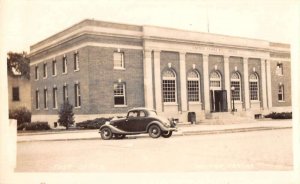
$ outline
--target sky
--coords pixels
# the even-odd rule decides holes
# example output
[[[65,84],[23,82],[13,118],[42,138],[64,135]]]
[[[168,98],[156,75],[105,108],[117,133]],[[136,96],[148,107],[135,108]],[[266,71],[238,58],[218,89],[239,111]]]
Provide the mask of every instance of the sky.
[[[277,42],[290,43],[295,33],[294,25],[296,13],[295,8],[296,0],[242,0],[238,1],[228,0],[163,0],[159,1],[151,0],[77,0],[1,0],[1,34],[4,38],[1,45],[3,50],[19,52],[24,51],[29,52],[30,46],[87,18],[91,19],[132,24],[141,25],[151,25],[189,30],[201,32],[208,32],[218,34],[252,38],[272,41]]]

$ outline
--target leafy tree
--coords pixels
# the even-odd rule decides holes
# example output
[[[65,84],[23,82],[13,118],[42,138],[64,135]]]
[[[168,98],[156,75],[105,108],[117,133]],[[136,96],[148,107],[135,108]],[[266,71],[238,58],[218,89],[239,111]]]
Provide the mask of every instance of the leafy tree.
[[[12,110],[9,111],[9,118],[12,119],[16,119],[17,121],[17,125],[19,126],[24,123],[30,123],[31,121],[31,112],[25,107],[19,107],[19,108]]]
[[[61,125],[66,127],[67,130],[72,123],[73,125],[75,121],[74,120],[73,105],[71,105],[68,101],[68,100],[62,104],[60,109],[59,112],[59,117],[58,121],[60,124]]]
[[[28,57],[27,56],[26,52],[20,53],[10,52],[8,53],[7,54],[7,67],[8,75],[12,76],[13,77],[20,76],[16,74],[20,74],[24,78],[30,79],[30,68],[29,63],[30,61]]]

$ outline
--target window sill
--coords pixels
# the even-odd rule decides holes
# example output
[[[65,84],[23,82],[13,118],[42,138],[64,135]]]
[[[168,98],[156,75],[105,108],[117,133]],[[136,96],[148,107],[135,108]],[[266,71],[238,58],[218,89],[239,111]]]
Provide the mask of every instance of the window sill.
[[[188,102],[188,104],[195,105],[201,105],[203,103],[199,102],[195,102],[197,101],[193,102]]]
[[[62,75],[66,75],[68,73],[66,72],[64,73],[62,73]]]
[[[260,103],[260,101],[256,100],[250,100],[251,103]]]
[[[35,79],[35,81],[38,81],[40,79]]]
[[[123,107],[127,107],[127,105],[114,105],[114,107],[118,107],[122,108]]]
[[[76,106],[78,107],[74,107],[74,109],[81,109],[81,106]]]
[[[56,77],[58,75],[56,74],[54,75],[52,75],[52,77]]]
[[[73,71],[76,72],[80,71],[81,70],[77,69],[75,70]]]
[[[112,68],[115,70],[127,70],[125,68],[117,67]]]
[[[179,105],[175,102],[164,102],[164,105],[169,106],[177,106]]]
[[[235,99],[234,103],[239,104],[243,104],[243,102],[241,101],[236,101]],[[231,99],[231,101],[232,101],[232,100]]]
[[[53,108],[53,110],[58,110],[57,106],[56,108]]]
[[[48,110],[48,108],[44,108],[43,110]]]
[[[47,77],[43,77],[43,79],[47,79]]]
[[[280,103],[285,103],[287,101],[277,101]]]

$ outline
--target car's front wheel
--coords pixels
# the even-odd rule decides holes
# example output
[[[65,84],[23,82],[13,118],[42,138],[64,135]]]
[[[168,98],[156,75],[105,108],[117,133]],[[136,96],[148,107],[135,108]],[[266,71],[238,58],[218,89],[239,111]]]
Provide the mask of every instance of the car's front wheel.
[[[171,137],[172,135],[172,131],[165,131],[167,132],[163,132],[161,135],[162,137],[167,138]]]
[[[159,126],[157,125],[151,125],[148,132],[149,132],[149,136],[153,138],[157,138],[160,137],[161,133],[161,130]]]
[[[110,128],[106,127],[105,127],[101,129],[101,138],[104,140],[108,140],[112,138],[113,134]]]

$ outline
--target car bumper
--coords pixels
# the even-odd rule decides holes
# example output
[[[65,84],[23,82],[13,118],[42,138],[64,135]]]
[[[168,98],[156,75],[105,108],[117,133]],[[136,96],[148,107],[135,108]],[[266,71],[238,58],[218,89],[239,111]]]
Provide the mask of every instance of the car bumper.
[[[161,129],[164,131],[178,131],[177,127],[165,128],[165,127]]]

